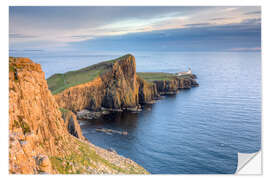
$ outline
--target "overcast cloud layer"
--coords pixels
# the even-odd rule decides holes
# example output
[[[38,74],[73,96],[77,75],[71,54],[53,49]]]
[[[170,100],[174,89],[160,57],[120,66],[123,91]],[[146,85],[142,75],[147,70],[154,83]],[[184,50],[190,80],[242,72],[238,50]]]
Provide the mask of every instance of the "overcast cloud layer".
[[[259,7],[10,7],[9,32],[10,46],[10,50],[35,50],[39,49],[47,51],[56,50],[102,51],[107,50],[120,51],[161,51],[159,50],[168,51],[259,51],[261,47],[261,11]]]

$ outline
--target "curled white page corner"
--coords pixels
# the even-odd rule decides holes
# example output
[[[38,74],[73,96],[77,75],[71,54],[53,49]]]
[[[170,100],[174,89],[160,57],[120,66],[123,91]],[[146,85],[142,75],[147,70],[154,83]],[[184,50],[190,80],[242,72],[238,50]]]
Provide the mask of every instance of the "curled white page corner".
[[[255,153],[238,153],[238,162],[237,169],[235,173],[235,174],[248,175],[260,175],[262,174],[261,157],[261,151],[259,151]]]

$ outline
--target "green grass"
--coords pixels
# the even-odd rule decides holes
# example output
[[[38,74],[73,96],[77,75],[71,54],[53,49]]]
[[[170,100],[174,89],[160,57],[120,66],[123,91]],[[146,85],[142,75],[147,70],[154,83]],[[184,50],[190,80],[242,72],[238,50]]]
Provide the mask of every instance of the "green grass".
[[[124,169],[115,165],[103,158],[95,152],[96,151],[88,146],[90,145],[77,141],[79,148],[78,147],[79,152],[72,152],[71,154],[64,157],[50,156],[50,160],[52,164],[54,170],[55,169],[61,174],[72,174],[93,173],[92,169],[93,170],[99,168],[95,165],[102,164],[107,167],[107,168],[112,169],[119,173],[131,174],[140,173],[138,174],[147,173],[143,168],[131,166],[126,166],[128,167]]]
[[[149,72],[140,72],[136,74],[138,75],[138,76],[146,80],[147,81],[151,81],[166,80],[170,80],[176,77],[175,74],[169,73],[165,73],[153,72],[155,73]]]
[[[53,94],[57,94],[70,87],[89,82],[103,73],[107,72],[112,66],[115,62],[126,58],[131,55],[129,54],[125,55],[116,59],[103,62],[74,71],[70,71],[63,74],[55,74],[48,78],[47,80],[48,86],[52,93]]]
[[[189,78],[192,76],[190,75],[186,75],[176,76],[176,74],[172,73],[153,72],[138,72],[137,75],[147,81],[150,82],[156,81],[171,80],[176,78],[181,79]]]
[[[63,114],[69,111],[70,110],[68,110],[64,108],[59,108],[59,109],[61,112]]]
[[[17,118],[18,116],[18,121],[16,120],[14,120],[14,125],[13,126],[17,128],[21,127],[22,130],[24,134],[31,132],[29,125],[22,119],[25,117],[18,115]]]

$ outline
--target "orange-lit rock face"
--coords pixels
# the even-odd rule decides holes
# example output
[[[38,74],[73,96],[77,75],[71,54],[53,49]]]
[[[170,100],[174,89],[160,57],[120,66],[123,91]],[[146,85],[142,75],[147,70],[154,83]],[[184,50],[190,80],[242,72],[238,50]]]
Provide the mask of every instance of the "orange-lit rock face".
[[[159,94],[156,87],[156,84],[152,83],[149,83],[147,82],[143,79],[137,76],[138,91],[139,99],[139,103],[142,104],[148,103],[155,99],[159,96]]]
[[[63,124],[63,120],[57,104],[48,89],[44,76],[44,72],[42,72],[40,65],[34,63],[30,60],[26,58],[9,58],[9,121],[10,143],[10,169],[11,173],[15,172],[18,173],[33,173],[41,171],[39,164],[36,163],[40,155],[45,154],[42,156],[57,154],[58,150],[56,144],[57,140],[56,138],[63,134],[66,134]],[[46,169],[51,173],[50,167]],[[43,170],[47,168],[44,166]]]
[[[63,117],[65,123],[65,127],[69,132],[72,135],[82,140],[85,140],[86,139],[83,135],[78,121],[76,116],[77,115],[72,112],[73,111],[66,110],[66,111],[62,113],[62,117]]]
[[[136,67],[135,58],[132,56],[128,56],[126,59],[115,62],[110,69],[92,81],[87,83],[75,86],[67,89],[60,93],[55,95],[55,98],[59,106],[74,111],[78,111],[84,109],[98,110],[102,107],[112,109],[120,109],[125,108],[134,107],[138,106],[139,102],[138,95],[138,89],[136,71]]]

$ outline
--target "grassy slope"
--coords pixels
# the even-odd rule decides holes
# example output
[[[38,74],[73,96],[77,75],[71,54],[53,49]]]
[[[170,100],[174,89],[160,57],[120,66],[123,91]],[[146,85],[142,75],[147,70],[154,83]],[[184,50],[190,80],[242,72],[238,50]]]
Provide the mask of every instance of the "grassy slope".
[[[70,154],[63,157],[51,156],[50,158],[52,165],[53,169],[54,169],[60,174],[97,174],[104,173],[108,174],[112,173],[116,174],[120,173],[125,174],[149,174],[143,167],[129,163],[125,163],[125,167],[122,167],[118,166],[107,160],[98,154],[96,152],[93,147],[91,147],[87,144],[80,141],[74,138],[75,142],[73,140],[73,149],[70,150]]]
[[[116,59],[103,62],[75,71],[70,71],[63,74],[55,74],[48,78],[47,80],[49,88],[53,94],[56,94],[70,87],[88,82],[99,76],[101,74],[105,72],[114,64],[114,62],[124,59],[128,56],[130,56],[129,54],[124,56],[123,56]]]
[[[136,74],[147,81],[165,80],[170,80],[174,78],[175,77],[177,77],[173,74],[171,73],[167,73],[151,72],[139,72]]]
[[[156,81],[167,80],[171,80],[175,78],[179,78],[180,79],[185,78],[189,78],[192,76],[190,75],[185,75],[177,76],[173,73],[169,73],[157,72],[137,72],[137,75],[149,82]]]

